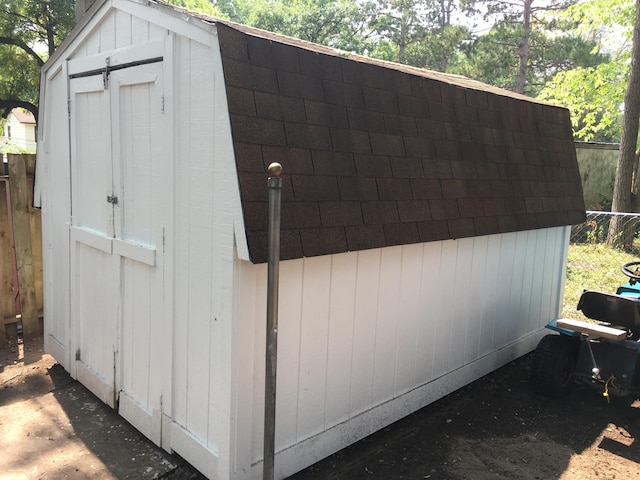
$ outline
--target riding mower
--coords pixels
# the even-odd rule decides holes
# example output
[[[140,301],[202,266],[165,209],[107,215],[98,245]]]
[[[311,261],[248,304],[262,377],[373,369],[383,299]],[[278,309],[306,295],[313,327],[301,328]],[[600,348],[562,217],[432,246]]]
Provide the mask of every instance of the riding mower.
[[[625,263],[621,271],[630,279],[627,283],[619,287],[615,294],[584,290],[576,308],[594,322],[561,318],[553,320],[545,327],[560,334],[547,335],[541,339],[534,353],[531,368],[531,379],[534,390],[541,395],[556,398],[565,395],[576,381],[585,383],[599,390],[610,401],[610,395],[621,396],[640,393],[640,261]]]

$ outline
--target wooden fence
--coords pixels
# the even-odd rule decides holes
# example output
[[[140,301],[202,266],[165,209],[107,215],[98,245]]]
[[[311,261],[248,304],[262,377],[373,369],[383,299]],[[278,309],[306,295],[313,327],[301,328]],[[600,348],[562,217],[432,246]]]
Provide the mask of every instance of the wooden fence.
[[[8,164],[0,164],[0,333],[1,345],[5,345],[7,339],[17,339],[19,332],[19,323],[21,323],[24,338],[29,339],[41,336],[43,332],[42,315],[43,303],[42,248],[40,211],[33,208],[33,185],[35,173],[35,155],[8,155]]]

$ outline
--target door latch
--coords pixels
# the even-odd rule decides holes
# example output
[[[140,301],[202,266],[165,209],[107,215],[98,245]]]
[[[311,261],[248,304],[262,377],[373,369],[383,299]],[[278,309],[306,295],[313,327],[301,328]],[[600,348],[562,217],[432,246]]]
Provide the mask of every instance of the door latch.
[[[113,205],[117,205],[118,203],[118,197],[116,196],[107,196],[107,202],[113,204]]]

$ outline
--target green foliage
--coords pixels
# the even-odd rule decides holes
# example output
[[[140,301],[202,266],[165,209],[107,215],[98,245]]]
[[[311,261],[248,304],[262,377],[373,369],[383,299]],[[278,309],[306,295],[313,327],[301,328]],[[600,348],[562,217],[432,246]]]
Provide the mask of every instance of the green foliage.
[[[165,0],[166,2],[182,8],[214,16],[220,13],[211,0]]]
[[[594,42],[593,55],[602,55],[598,52],[608,52],[607,60],[595,65],[582,65],[558,71],[539,94],[539,98],[567,107],[571,111],[575,139],[589,141],[620,142],[622,118],[622,107],[628,79],[630,56],[630,39],[635,16],[634,2],[630,0],[589,0],[577,4],[566,10],[559,18],[575,22],[575,32],[585,38],[590,38]]]
[[[545,87],[537,97],[563,106],[570,109],[574,132],[574,136],[577,140],[590,141],[615,142],[619,141],[621,133],[622,104],[624,97],[629,67],[615,60],[592,67],[575,69],[558,73]]]
[[[366,53],[372,48],[367,27],[376,5],[372,3],[358,3],[347,0],[240,0],[233,2],[221,0],[216,5],[222,15],[231,20],[304,40],[358,53]]]
[[[0,106],[5,117],[14,106],[25,106],[37,116],[37,105],[39,89],[39,68],[63,40],[74,25],[75,17],[73,0],[5,0],[0,3]]]

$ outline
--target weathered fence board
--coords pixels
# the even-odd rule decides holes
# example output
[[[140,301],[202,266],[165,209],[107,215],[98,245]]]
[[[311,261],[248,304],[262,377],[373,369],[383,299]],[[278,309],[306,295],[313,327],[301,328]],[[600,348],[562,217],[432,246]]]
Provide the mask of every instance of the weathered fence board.
[[[9,155],[8,176],[2,178],[0,194],[0,298],[0,327],[3,327],[5,338],[15,338],[17,334],[16,322],[21,318],[24,337],[28,339],[42,335],[41,313],[43,304],[42,285],[42,253],[40,212],[32,207],[33,201],[33,183],[35,167],[35,155]]]
[[[12,239],[12,231],[9,224],[8,195],[8,177],[0,178],[0,333],[3,337],[14,338],[18,335],[15,321],[16,315],[16,310],[15,295],[13,289],[13,285],[14,281],[13,277],[14,267],[13,263],[14,257]],[[12,322],[5,325],[5,321]]]

